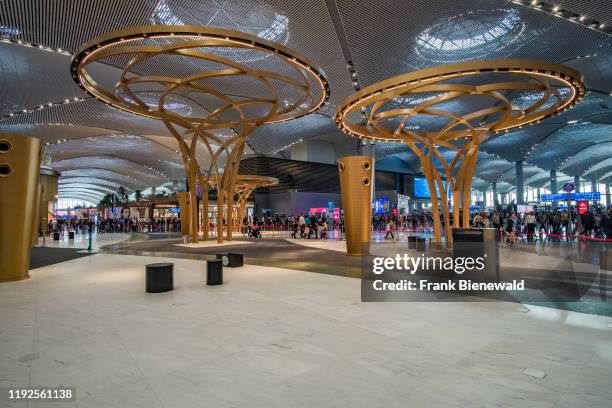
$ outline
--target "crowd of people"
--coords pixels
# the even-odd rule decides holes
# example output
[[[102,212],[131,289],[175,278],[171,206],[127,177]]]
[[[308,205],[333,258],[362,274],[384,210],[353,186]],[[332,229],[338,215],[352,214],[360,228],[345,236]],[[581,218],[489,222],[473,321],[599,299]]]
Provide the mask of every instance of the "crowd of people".
[[[581,236],[588,238],[612,239],[612,206],[606,210],[591,210],[579,215],[575,211],[559,210],[542,210],[530,211],[523,214],[512,211],[494,211],[490,213],[480,212],[473,217],[473,227],[490,227],[502,229],[505,233],[507,243],[514,244],[519,238],[523,238],[529,243],[546,236],[553,239],[570,238]]]
[[[161,232],[178,233],[181,231],[180,220],[177,218],[161,218],[149,220],[145,219],[130,218],[100,219],[96,222],[90,219],[84,218],[62,218],[49,221],[47,233],[51,234],[55,232],[62,234],[66,234],[70,231],[81,232],[86,233],[90,227],[93,232],[102,233],[119,233],[142,232]]]
[[[277,231],[290,231],[290,238],[317,239],[328,239],[330,229],[337,229],[342,231],[343,227],[343,223],[341,219],[336,220],[322,214],[317,215],[309,214],[304,214],[293,216],[288,216],[284,214],[282,215],[267,216],[261,217],[255,216],[251,218],[243,220],[248,230],[249,237],[261,237],[261,230],[266,229]]]
[[[511,207],[504,209],[475,212],[471,218],[471,227],[497,228],[503,231],[507,243],[512,244],[521,239],[531,242],[547,236],[554,238],[571,238],[579,235],[602,239],[612,239],[612,207],[606,209],[592,209],[579,216],[575,211],[542,209],[519,214]],[[259,238],[264,230],[287,231],[290,237],[296,239],[329,239],[331,231],[338,231],[331,238],[341,237],[344,230],[344,221],[342,217],[336,219],[326,214],[304,214],[288,216],[282,215],[246,217],[239,228],[250,237]],[[86,233],[89,229],[99,233],[128,232],[156,232],[181,233],[180,218],[173,217],[148,220],[133,218],[100,219],[95,223],[88,219],[71,219],[55,220],[49,223],[48,233],[73,231]],[[433,231],[433,216],[431,212],[419,211],[397,217],[375,214],[372,218],[372,228],[376,231],[385,232],[385,239],[395,239],[394,231],[429,232]],[[211,232],[216,231],[216,219],[211,219],[209,227]],[[441,224],[445,221],[441,216]]]

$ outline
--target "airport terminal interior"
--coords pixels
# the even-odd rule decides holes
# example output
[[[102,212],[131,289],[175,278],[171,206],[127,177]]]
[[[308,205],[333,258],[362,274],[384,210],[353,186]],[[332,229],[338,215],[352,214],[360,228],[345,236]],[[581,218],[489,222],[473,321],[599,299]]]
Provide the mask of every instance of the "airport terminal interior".
[[[608,408],[612,406],[612,141],[612,2],[601,0],[0,0],[0,407],[303,407],[469,407]]]

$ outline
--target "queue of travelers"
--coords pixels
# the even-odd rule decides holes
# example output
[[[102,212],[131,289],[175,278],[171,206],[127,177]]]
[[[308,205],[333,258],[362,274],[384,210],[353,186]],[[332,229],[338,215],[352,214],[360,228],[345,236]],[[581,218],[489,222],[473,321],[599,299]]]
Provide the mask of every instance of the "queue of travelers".
[[[66,234],[70,231],[74,231],[78,233],[85,233],[90,225],[98,233],[114,233],[145,232],[160,232],[179,233],[181,230],[179,218],[160,218],[149,220],[133,218],[100,219],[94,223],[90,218],[60,218],[53,220],[48,223],[48,234],[58,232],[62,235]]]
[[[500,229],[504,234],[506,243],[512,245],[522,237],[529,243],[547,236],[554,238],[571,238],[579,235],[600,239],[612,239],[612,207],[605,209],[594,208],[579,216],[573,211],[554,209],[539,209],[525,213],[517,213],[511,205],[504,209],[474,212],[471,219],[473,227]],[[331,231],[337,230],[340,234],[344,232],[344,221],[342,217],[336,219],[326,214],[304,214],[288,216],[284,215],[245,217],[242,224],[243,232],[253,238],[261,238],[263,230],[288,231],[292,239],[329,239]],[[181,233],[180,218],[173,217],[148,220],[132,218],[100,219],[95,223],[89,219],[61,219],[50,222],[48,226],[48,233],[59,232],[66,235],[70,231],[86,233],[90,229],[99,233],[160,232]],[[385,232],[384,239],[396,240],[395,231],[400,230],[412,232],[433,232],[433,214],[427,211],[418,211],[410,214],[393,217],[383,214],[372,215],[372,230]],[[211,219],[209,227],[212,233],[216,228],[216,219]],[[445,220],[441,217],[442,226]]]
[[[502,229],[506,237],[505,242],[512,246],[520,238],[524,238],[529,243],[547,236],[553,239],[568,238],[573,238],[577,236],[600,239],[612,239],[612,206],[606,210],[600,209],[590,210],[579,216],[575,211],[559,210],[541,210],[529,211],[523,214],[511,210],[495,211],[487,213],[483,211],[476,213],[472,219],[474,227],[490,227]]]

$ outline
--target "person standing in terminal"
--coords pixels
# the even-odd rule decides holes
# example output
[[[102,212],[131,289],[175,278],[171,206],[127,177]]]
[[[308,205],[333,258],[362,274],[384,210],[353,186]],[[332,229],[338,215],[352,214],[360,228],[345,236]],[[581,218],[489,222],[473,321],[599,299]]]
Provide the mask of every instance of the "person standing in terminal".
[[[473,220],[473,224],[475,228],[481,228],[485,225],[483,225],[482,217],[480,213],[476,213]]]
[[[392,240],[396,239],[395,238],[392,229],[393,231],[393,225],[390,219],[388,221],[385,228],[386,234],[384,238],[384,239],[388,239],[388,238],[390,234]]]
[[[607,239],[612,239],[612,206],[608,208],[606,213],[602,215],[600,224],[603,231]]]
[[[508,245],[513,246],[517,240],[516,231],[517,231],[518,221],[517,217],[515,213],[512,213],[510,217],[507,221],[506,228],[507,237],[506,242]]]
[[[535,232],[536,220],[535,216],[533,212],[528,212],[524,219],[524,224],[526,225],[527,231],[527,241],[529,242],[533,241],[534,233]]]
[[[590,237],[594,229],[595,225],[595,220],[592,212],[588,211],[587,213],[583,214],[581,219],[584,231],[583,234]]]
[[[483,212],[481,212],[481,213],[483,228],[489,228],[490,226],[490,221],[488,216]]]
[[[496,211],[494,211],[492,217],[492,223],[494,228],[499,229],[501,225],[500,216],[498,212]]]

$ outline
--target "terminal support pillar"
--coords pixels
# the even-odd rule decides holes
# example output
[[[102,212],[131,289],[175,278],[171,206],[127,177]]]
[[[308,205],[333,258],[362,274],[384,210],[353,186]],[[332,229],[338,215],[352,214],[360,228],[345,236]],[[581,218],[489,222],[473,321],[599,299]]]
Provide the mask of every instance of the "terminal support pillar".
[[[610,183],[605,183],[606,204],[607,207],[611,206],[611,200]]]
[[[189,194],[189,192],[179,192],[178,195],[180,213],[181,233],[182,236],[186,236],[190,235],[190,228],[191,224],[190,219]]]
[[[575,176],[574,178],[575,192],[581,192],[580,183],[580,178],[579,176]]]
[[[551,194],[556,194],[558,191],[557,187],[557,183],[556,170],[550,170],[550,188]],[[557,209],[557,202],[553,201],[551,205],[553,209]]]
[[[493,205],[496,209],[499,204],[499,201],[497,191],[497,183],[493,181],[492,186],[493,201]]]
[[[516,186],[517,204],[524,204],[524,181],[523,162],[518,160],[515,164]]]
[[[37,244],[39,233],[42,232],[43,237],[47,230],[49,221],[49,213],[54,213],[54,204],[58,195],[58,183],[59,173],[49,167],[41,166],[39,174],[37,208],[35,211],[36,217],[33,223],[33,245]]]
[[[591,187],[591,191],[593,192],[597,192],[599,188],[598,183],[599,185],[598,180],[592,180]]]
[[[0,224],[0,282],[11,281],[29,278],[30,257],[32,242],[33,224],[39,222],[36,216],[38,180],[41,157],[41,147],[39,139],[22,135],[0,133],[0,213],[2,217]]]

